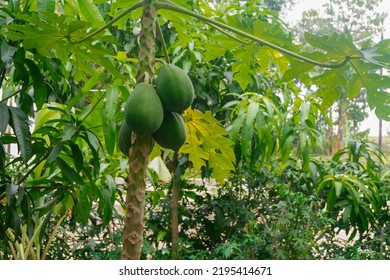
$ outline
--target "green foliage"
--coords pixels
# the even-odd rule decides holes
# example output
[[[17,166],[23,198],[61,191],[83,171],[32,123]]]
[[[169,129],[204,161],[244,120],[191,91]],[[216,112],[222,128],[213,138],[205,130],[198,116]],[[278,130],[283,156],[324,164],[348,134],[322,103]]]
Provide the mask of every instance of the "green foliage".
[[[388,229],[389,171],[383,156],[366,142],[353,142],[329,159],[314,157],[326,141],[317,127],[328,117],[323,113],[341,97],[353,98],[366,93],[369,105],[382,119],[389,119],[389,78],[379,72],[390,65],[389,40],[357,46],[349,34],[305,35],[309,48],[293,43],[294,39],[275,13],[254,1],[218,3],[207,1],[174,2],[158,1],[160,23],[164,40],[158,37],[156,57],[164,57],[164,41],[170,60],[189,74],[196,94],[192,108],[183,114],[188,134],[186,142],[179,151],[177,174],[181,174],[179,218],[181,227],[178,256],[184,259],[272,259],[389,258]],[[116,226],[115,201],[124,208],[121,178],[126,176],[127,159],[118,150],[118,125],[124,118],[123,106],[135,85],[140,10],[127,14],[136,1],[120,1],[103,3],[84,0],[59,2],[47,1],[7,2],[0,10],[1,33],[0,38],[0,236],[1,258],[20,257],[14,252],[22,243],[35,250],[21,251],[36,256],[50,240],[48,258],[104,259],[119,258],[120,226]],[[144,258],[165,259],[171,258],[169,187],[158,182],[158,176],[151,171],[148,177],[155,188],[148,193],[147,232],[144,250]],[[345,231],[350,239],[340,246],[335,230]],[[300,83],[315,89],[316,95],[303,94],[299,88]],[[216,179],[197,184],[190,181],[193,177]],[[172,163],[168,150],[161,153],[168,166]],[[8,153],[9,145],[19,148],[15,158]],[[55,228],[61,217],[65,217],[62,232]],[[69,232],[77,233],[77,238],[68,237]]]
[[[213,178],[214,178],[221,183],[227,178],[234,169],[233,163],[235,159],[234,153],[232,148],[233,143],[230,139],[226,137],[227,132],[216,119],[212,117],[211,112],[207,112],[204,114],[199,111],[190,109],[185,112],[184,117],[187,130],[187,139],[184,145],[180,148],[179,152],[189,155],[189,159],[195,171],[199,171],[206,167],[209,169],[207,173],[211,173]]]

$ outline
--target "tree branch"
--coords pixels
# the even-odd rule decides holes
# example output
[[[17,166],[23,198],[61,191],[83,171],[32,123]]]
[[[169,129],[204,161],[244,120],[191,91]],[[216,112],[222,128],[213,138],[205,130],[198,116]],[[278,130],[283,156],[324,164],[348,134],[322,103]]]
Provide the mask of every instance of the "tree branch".
[[[83,42],[93,37],[103,31],[107,28],[111,27],[113,24],[123,17],[127,15],[138,8],[142,7],[143,3],[143,1],[139,1],[124,11],[116,17],[111,20],[106,24],[101,27],[88,35],[80,40],[72,42],[70,43],[74,44],[78,44]]]
[[[167,0],[160,0],[157,4],[157,9],[165,9],[184,14],[195,18],[206,23],[211,26],[216,26],[234,33],[271,48],[311,64],[325,68],[339,68],[345,65],[351,60],[351,57],[347,56],[345,58],[341,63],[335,64],[322,63],[288,50],[269,42],[247,33],[232,27],[226,24],[216,21],[212,19],[188,10]]]

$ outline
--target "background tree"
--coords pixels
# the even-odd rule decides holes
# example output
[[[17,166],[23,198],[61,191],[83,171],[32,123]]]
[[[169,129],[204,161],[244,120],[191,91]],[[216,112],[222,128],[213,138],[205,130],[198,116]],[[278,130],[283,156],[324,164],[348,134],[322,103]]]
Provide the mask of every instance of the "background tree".
[[[364,47],[369,47],[373,42],[380,40],[380,34],[385,30],[384,21],[387,16],[387,14],[379,10],[382,0],[350,0],[346,1],[334,0],[329,0],[322,5],[321,9],[313,9],[303,12],[302,20],[293,28],[300,41],[304,42],[304,32],[308,32],[319,35],[330,35],[335,32],[350,33],[355,43]],[[330,154],[346,145],[344,141],[351,133],[355,135],[359,132],[359,123],[365,119],[368,115],[367,110],[367,103],[362,94],[351,100],[348,100],[346,92],[340,91],[340,98],[335,107],[329,112],[330,116],[330,121],[327,133],[329,139],[333,139],[330,145]],[[333,122],[337,124],[336,138],[333,137],[334,131]],[[337,118],[333,121],[334,113],[337,113]]]

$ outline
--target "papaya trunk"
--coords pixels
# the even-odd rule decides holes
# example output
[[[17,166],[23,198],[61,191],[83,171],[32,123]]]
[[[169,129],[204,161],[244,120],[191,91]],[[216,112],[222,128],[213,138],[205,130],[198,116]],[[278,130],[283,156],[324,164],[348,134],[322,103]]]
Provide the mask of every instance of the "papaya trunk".
[[[144,229],[144,214],[145,200],[146,174],[148,161],[148,157],[151,151],[151,146],[152,139],[150,135],[142,137],[138,137],[133,134],[133,144],[129,154],[129,173],[127,183],[126,210],[122,246],[122,259],[129,260],[139,260],[141,255]],[[137,71],[137,83],[144,82],[151,83],[154,73],[154,58],[156,30],[156,15],[155,0],[143,0],[143,14],[141,20],[140,47],[139,56],[139,67]]]

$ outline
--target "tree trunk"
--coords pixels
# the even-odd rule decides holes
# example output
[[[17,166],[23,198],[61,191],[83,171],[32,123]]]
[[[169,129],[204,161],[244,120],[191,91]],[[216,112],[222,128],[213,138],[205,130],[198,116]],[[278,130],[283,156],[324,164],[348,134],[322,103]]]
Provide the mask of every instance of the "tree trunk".
[[[171,200],[171,230],[172,248],[171,246],[172,254],[172,259],[179,259],[178,251],[179,225],[179,215],[178,211],[179,207],[179,195],[180,185],[181,169],[178,163],[178,156],[176,152],[174,156],[172,187]]]
[[[151,147],[152,139],[150,135],[142,137],[138,137],[133,134],[132,139],[133,144],[129,154],[129,173],[127,183],[126,210],[125,222],[124,226],[122,248],[122,259],[129,260],[139,260],[141,255],[144,229],[144,216],[145,198],[146,176],[148,157],[151,151]],[[139,56],[139,66],[137,74],[137,83],[146,82],[150,83],[154,75],[154,59],[156,31],[156,15],[155,0],[144,0],[143,5],[143,14],[141,20],[140,47]]]

